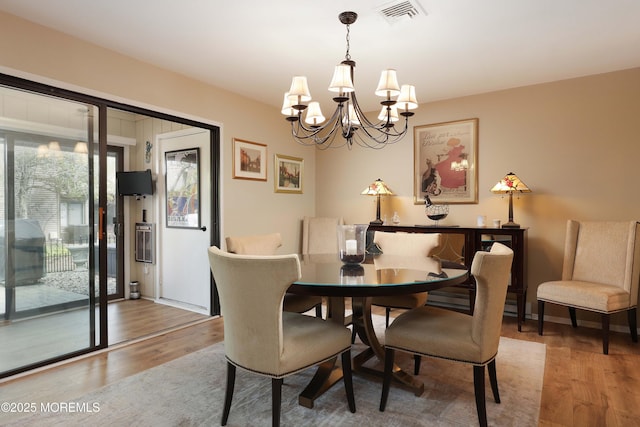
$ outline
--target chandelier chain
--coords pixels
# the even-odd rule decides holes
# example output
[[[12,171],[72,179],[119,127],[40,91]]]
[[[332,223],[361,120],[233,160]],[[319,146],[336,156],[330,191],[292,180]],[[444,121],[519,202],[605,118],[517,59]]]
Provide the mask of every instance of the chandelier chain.
[[[351,60],[350,51],[350,26],[348,23],[346,26],[346,51],[345,58],[347,61]]]

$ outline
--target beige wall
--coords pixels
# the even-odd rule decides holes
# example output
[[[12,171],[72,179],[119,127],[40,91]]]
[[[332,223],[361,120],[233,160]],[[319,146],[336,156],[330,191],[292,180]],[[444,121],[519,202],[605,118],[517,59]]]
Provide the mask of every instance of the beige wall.
[[[516,173],[534,192],[514,199],[514,220],[529,228],[528,299],[535,306],[536,287],[540,282],[560,278],[565,224],[567,219],[594,220],[639,220],[640,214],[638,160],[640,156],[640,138],[637,125],[640,114],[640,68],[425,104],[421,104],[410,124],[419,125],[479,117],[479,145],[478,162],[479,204],[450,205],[450,214],[444,223],[474,226],[477,214],[506,221],[509,200],[490,193],[490,188],[509,171]],[[319,215],[342,215],[347,222],[368,222],[376,216],[373,198],[359,195],[363,188],[378,177],[384,179],[397,195],[383,200],[382,212],[389,220],[396,210],[403,224],[425,224],[431,222],[424,216],[424,205],[413,205],[413,136],[411,132],[403,141],[382,150],[326,150],[317,154],[317,206]],[[549,315],[566,317],[566,311],[549,309]],[[621,315],[613,320],[626,326],[626,317]]]
[[[288,125],[277,109],[130,58],[4,13],[0,13],[0,72],[14,75],[135,105],[153,109],[221,126],[223,158],[222,193],[222,213],[223,235],[240,235],[282,231],[284,240],[282,252],[295,252],[299,250],[300,227],[296,226],[304,215],[313,215],[315,207],[315,151],[291,142]],[[267,182],[231,179],[232,138],[238,138],[267,144]],[[273,158],[275,153],[304,158],[305,176],[303,195],[274,193]],[[143,168],[141,157],[134,154],[139,150],[132,150],[132,169]],[[144,145],[144,137],[137,142]]]
[[[0,71],[45,82],[50,82],[142,106],[221,125],[223,152],[223,233],[227,235],[282,231],[285,242],[281,252],[297,252],[299,245],[299,220],[305,215],[340,215],[348,222],[368,222],[376,215],[373,199],[358,195],[363,188],[378,177],[384,179],[398,195],[383,201],[383,214],[390,218],[396,210],[405,224],[427,223],[422,206],[413,205],[413,137],[409,135],[396,145],[377,151],[360,149],[316,151],[292,143],[287,126],[276,109],[89,44],[0,12]],[[640,200],[634,195],[639,183],[636,163],[640,153],[636,122],[640,114],[640,68],[624,71],[425,104],[421,105],[410,124],[418,125],[478,117],[479,121],[479,204],[453,205],[446,223],[472,225],[477,214],[506,220],[507,200],[489,193],[491,186],[509,171],[517,173],[535,192],[514,200],[515,220],[529,228],[529,301],[534,302],[537,283],[559,277],[565,224],[567,218],[638,220]],[[233,137],[268,144],[268,182],[259,182],[231,179],[231,146]],[[273,156],[276,152],[305,159],[304,195],[279,194],[273,192]],[[564,311],[550,310],[550,314],[566,317]],[[613,319],[616,324],[625,324],[623,316]]]

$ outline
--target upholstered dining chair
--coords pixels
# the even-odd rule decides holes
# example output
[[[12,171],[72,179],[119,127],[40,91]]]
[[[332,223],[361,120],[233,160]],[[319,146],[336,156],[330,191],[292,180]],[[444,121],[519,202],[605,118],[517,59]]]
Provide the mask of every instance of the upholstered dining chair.
[[[411,257],[420,256],[428,257],[437,248],[442,244],[442,235],[439,233],[405,233],[385,232],[375,231],[373,241],[381,252],[388,255],[411,256]],[[391,309],[410,309],[426,305],[428,297],[427,292],[413,294],[390,296],[385,296],[373,297],[371,304],[385,308],[385,325],[389,327],[390,313]],[[414,355],[414,374],[418,375],[420,370],[421,358],[419,355]]]
[[[302,223],[302,245],[301,252],[303,255],[334,254],[338,254],[338,243],[337,226],[345,224],[342,217],[314,217],[304,216]],[[330,300],[327,300],[327,311],[331,309],[330,304]],[[350,319],[345,322],[350,325]],[[355,339],[355,332],[353,336]]]
[[[576,309],[600,313],[602,325],[603,353],[608,355],[609,339],[609,326],[611,314],[626,311],[632,340],[637,343],[637,307],[640,276],[640,252],[639,223],[635,221],[599,221],[583,222],[568,220],[565,241],[563,267],[561,280],[547,282],[540,284],[537,290],[538,310],[538,334],[543,335],[545,302],[567,306],[573,327],[577,328]]]
[[[270,233],[272,234],[243,236],[231,236],[226,238],[226,246],[228,251],[232,253],[247,255],[274,255],[277,249],[282,246],[282,238],[280,233]],[[289,312],[304,313],[315,308],[316,317],[322,318],[322,297],[318,296],[314,296],[300,295],[287,292],[284,297],[283,305],[283,309]]]
[[[442,244],[442,235],[439,233],[405,233],[385,232],[375,231],[373,240],[382,253],[390,255],[413,256],[430,256],[433,251]],[[428,297],[427,291],[417,294],[377,297],[372,297],[372,305],[385,307],[385,326],[389,326],[390,311],[392,308],[401,309],[409,309],[425,305]]]
[[[338,253],[338,249],[337,226],[345,224],[342,218],[326,217],[311,217],[303,216],[302,243],[302,254],[329,254]]]
[[[281,393],[283,378],[341,355],[344,383],[350,412],[356,412],[352,383],[350,347],[350,331],[343,326],[314,317],[283,311],[282,303],[286,290],[293,282],[301,277],[300,263],[297,254],[265,256],[241,255],[225,252],[214,246],[207,249],[212,273],[219,293],[224,327],[224,346],[227,363],[227,381],[221,425],[226,425],[229,415],[234,391],[236,367],[272,378],[272,425],[278,426],[280,421]],[[261,286],[254,286],[259,282]]]
[[[513,256],[513,251],[505,245],[494,243],[489,252],[480,251],[475,253],[470,272],[475,278],[476,284],[475,309],[473,315],[429,306],[424,306],[407,311],[398,316],[386,330],[385,337],[385,367],[380,407],[380,412],[385,410],[393,371],[395,351],[400,351],[469,364],[473,366],[474,388],[477,412],[480,425],[487,426],[485,394],[485,366],[487,366],[495,403],[500,403],[496,371],[496,357],[499,345],[503,312]]]

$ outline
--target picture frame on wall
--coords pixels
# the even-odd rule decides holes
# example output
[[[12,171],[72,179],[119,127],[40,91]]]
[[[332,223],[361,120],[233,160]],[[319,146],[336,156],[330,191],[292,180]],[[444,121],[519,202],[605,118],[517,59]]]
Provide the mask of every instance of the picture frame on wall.
[[[233,140],[233,178],[250,180],[263,181],[267,181],[267,145],[235,138]]]
[[[471,204],[478,203],[478,168],[477,164],[478,150],[478,134],[479,118],[461,120],[424,125],[414,127],[414,204],[424,204],[427,195],[434,204]]]
[[[200,228],[201,222],[199,205],[200,201],[200,181],[199,148],[193,148],[166,152],[165,156],[166,226],[170,228]]]
[[[294,157],[278,154],[274,155],[275,163],[274,167],[275,175],[274,179],[275,187],[275,192],[280,193],[293,193],[302,194],[303,190],[304,161],[302,158]]]

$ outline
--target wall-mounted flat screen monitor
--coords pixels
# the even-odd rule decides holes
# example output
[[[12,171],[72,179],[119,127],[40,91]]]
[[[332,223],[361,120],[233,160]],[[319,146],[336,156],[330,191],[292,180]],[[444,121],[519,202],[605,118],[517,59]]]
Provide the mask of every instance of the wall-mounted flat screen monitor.
[[[153,195],[153,182],[150,168],[144,171],[136,171],[118,172],[116,173],[117,187],[118,194],[122,196],[140,196]]]

